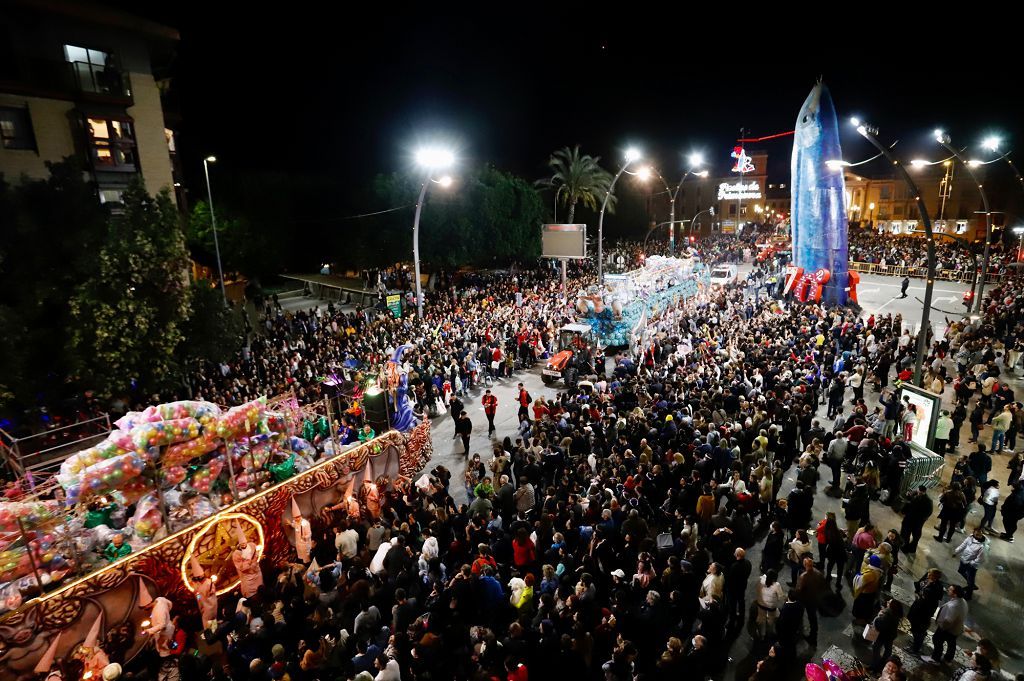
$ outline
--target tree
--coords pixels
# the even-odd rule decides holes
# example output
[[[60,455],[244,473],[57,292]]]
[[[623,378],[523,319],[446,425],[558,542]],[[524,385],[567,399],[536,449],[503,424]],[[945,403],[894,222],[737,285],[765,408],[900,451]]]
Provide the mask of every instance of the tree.
[[[568,223],[573,223],[576,207],[579,202],[592,210],[598,210],[612,182],[613,176],[599,165],[600,158],[580,153],[578,145],[572,148],[566,147],[553,153],[548,162],[553,173],[551,177],[537,181],[537,186],[550,188],[557,192],[562,204],[569,207]],[[614,209],[615,199],[614,194],[609,197],[608,208],[611,213]]]
[[[24,177],[17,185],[11,185],[0,179],[0,331],[0,405],[27,407],[55,404],[78,388],[74,380],[75,362],[66,338],[73,324],[69,302],[74,287],[89,276],[95,267],[95,258],[106,233],[108,212],[96,199],[95,188],[84,180],[81,163],[72,158],[56,163],[47,163],[49,178],[35,181]]]
[[[98,252],[95,272],[76,288],[71,299],[71,311],[74,323],[70,331],[70,342],[83,378],[103,395],[115,395],[134,387],[155,391],[169,385],[175,374],[176,351],[183,338],[183,326],[190,313],[191,288],[188,279],[188,255],[178,215],[166,189],[155,197],[149,196],[140,180],[135,179],[123,195],[124,212],[111,219],[105,240]]]
[[[488,166],[481,166],[462,174],[449,189],[430,188],[421,217],[420,228],[421,261],[443,266],[480,265],[491,266],[536,258],[540,253],[540,226],[543,220],[543,204],[536,189],[523,179]],[[367,218],[358,224],[356,236],[346,254],[360,264],[382,265],[409,259],[412,253],[412,208]],[[407,206],[415,202],[420,186],[416,180],[405,174],[379,175],[374,182],[374,192],[378,198],[380,208]]]
[[[244,332],[240,309],[224,305],[219,287],[207,281],[196,281],[191,284],[191,313],[181,330],[186,341],[179,346],[178,351],[181,364],[187,366],[199,361],[218,363],[231,359],[242,345]]]

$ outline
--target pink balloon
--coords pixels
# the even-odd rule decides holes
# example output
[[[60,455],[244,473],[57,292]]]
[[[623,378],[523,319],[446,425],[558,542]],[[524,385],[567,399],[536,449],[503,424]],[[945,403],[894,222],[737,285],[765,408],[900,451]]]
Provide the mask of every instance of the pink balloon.
[[[823,662],[823,666],[827,674],[835,681],[845,681],[846,677],[844,670],[834,661],[830,659],[825,659]]]
[[[805,667],[805,676],[807,681],[828,681],[828,680],[825,670],[819,665],[812,663],[808,663]]]

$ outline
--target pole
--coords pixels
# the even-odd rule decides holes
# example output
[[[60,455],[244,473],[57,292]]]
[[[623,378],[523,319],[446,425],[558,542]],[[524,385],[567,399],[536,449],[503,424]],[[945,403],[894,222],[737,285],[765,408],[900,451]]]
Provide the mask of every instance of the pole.
[[[563,306],[567,306],[567,260],[563,258],[560,259],[561,269],[561,287],[563,302]]]
[[[419,225],[422,207],[424,202],[426,193],[430,180],[429,174],[424,181],[416,205],[413,229],[413,239],[415,278],[417,313],[417,318],[422,319],[423,315],[423,305],[420,276],[419,235]]]
[[[203,162],[205,178],[208,192],[208,202],[210,210],[212,228],[214,238],[219,280],[222,296],[225,306],[227,306],[227,301],[219,247],[219,243],[211,186],[208,169],[208,159],[204,158]]]
[[[621,167],[614,177],[607,190],[603,201],[599,215],[598,234],[598,284],[604,284],[603,258],[603,221],[609,199],[616,183],[622,174],[632,161],[627,160]]]
[[[989,267],[991,236],[992,232],[991,213],[987,196],[982,183],[978,178],[974,170],[958,151],[951,146],[951,141],[948,135],[942,134],[937,136],[937,141],[962,163],[978,188],[982,199],[986,221],[986,232],[982,263],[982,270],[979,278],[977,294],[974,303],[974,310],[976,314],[980,312],[985,285]]]
[[[743,181],[745,176],[744,169],[744,165],[740,164],[740,190],[737,194],[737,213],[735,225],[735,232],[738,240],[740,237],[740,223],[742,212]],[[740,128],[740,139],[745,138],[745,128]],[[738,163],[741,161],[738,158]]]
[[[38,588],[42,590],[43,586],[35,559],[33,547],[28,539],[26,530],[22,518],[19,516],[16,518],[21,534],[26,546],[28,556],[30,560],[30,564],[37,583]]]
[[[913,380],[920,387],[923,361],[927,350],[927,338],[930,327],[929,321],[936,267],[935,245],[931,222],[919,190],[904,166],[892,155],[888,147],[880,143],[876,136],[878,131],[861,124],[856,130],[864,137],[890,162],[896,167],[915,200],[925,229],[928,267],[922,314],[921,328],[918,336],[917,355]]]

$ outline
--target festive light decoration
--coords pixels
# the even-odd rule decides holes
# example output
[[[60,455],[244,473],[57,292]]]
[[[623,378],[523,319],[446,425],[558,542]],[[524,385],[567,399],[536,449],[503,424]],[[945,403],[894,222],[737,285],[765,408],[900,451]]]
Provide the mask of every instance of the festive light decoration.
[[[755,172],[755,168],[750,157],[746,155],[744,148],[741,146],[735,146],[730,156],[737,160],[730,171],[743,174]]]
[[[227,565],[233,571],[234,569],[230,562],[230,553],[235,543],[232,534],[236,521],[241,528],[243,523],[250,528],[255,528],[256,539],[256,561],[262,558],[265,542],[265,537],[263,527],[256,518],[245,513],[223,513],[215,516],[193,536],[181,561],[180,570],[183,584],[194,594],[195,588],[191,576],[191,561],[194,556],[202,563],[199,552],[201,543],[213,543],[207,552],[216,552],[224,555],[214,555],[213,560],[218,561],[216,569],[206,571],[216,576],[220,569],[218,565]],[[216,591],[218,596],[228,593],[238,586],[241,580],[236,574],[227,584]],[[251,533],[243,529],[248,539]],[[207,565],[214,565],[213,561],[207,561]],[[212,538],[207,536],[211,532],[215,534]]]

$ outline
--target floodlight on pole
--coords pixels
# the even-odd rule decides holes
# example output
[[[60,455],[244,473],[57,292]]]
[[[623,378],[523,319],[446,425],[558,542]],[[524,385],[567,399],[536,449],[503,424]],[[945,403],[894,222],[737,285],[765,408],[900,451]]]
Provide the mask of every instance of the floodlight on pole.
[[[228,305],[219,248],[219,241],[216,222],[214,206],[212,198],[212,192],[209,174],[209,164],[217,162],[216,156],[211,155],[203,158],[204,172],[208,193],[208,201],[211,218],[211,223],[214,239],[217,264],[220,287],[222,292],[222,297],[225,307]]]
[[[617,180],[621,177],[622,173],[626,171],[630,164],[640,159],[642,156],[641,152],[635,147],[629,147],[625,153],[625,161],[610,183],[607,189],[604,197],[599,215],[597,246],[598,250],[597,256],[598,260],[598,284],[604,284],[603,256],[603,221],[609,199]]]
[[[986,150],[993,151],[997,151],[1001,144],[1001,139],[997,136],[988,136],[983,140],[982,145]]]
[[[422,209],[425,200],[428,187],[434,182],[444,188],[450,187],[452,183],[452,178],[446,174],[436,181],[433,177],[433,171],[451,167],[455,161],[454,153],[447,149],[436,147],[424,147],[415,153],[416,163],[427,171],[416,205],[413,229],[414,267],[416,295],[417,317],[422,319],[423,313],[423,301],[420,270],[419,243],[419,226]]]

